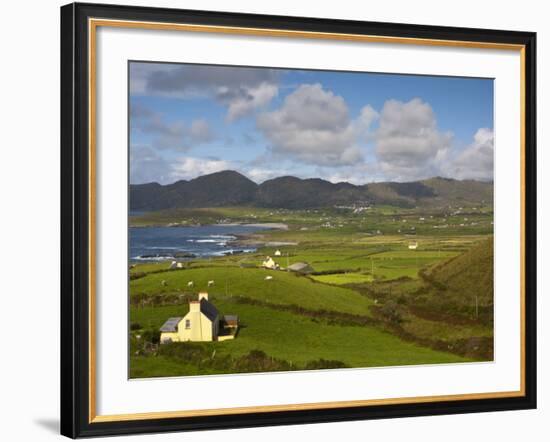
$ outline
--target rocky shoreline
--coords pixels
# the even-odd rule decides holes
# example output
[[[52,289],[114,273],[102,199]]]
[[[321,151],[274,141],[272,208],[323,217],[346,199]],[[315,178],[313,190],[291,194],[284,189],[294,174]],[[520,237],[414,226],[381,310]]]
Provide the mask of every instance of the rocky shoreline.
[[[271,229],[284,230],[288,230],[288,225],[283,223],[244,223],[246,222],[238,223],[240,222],[232,223],[204,223],[206,224],[199,223],[191,224],[171,222],[172,223],[163,223],[141,224],[133,224],[129,223],[129,228],[158,228],[163,227],[178,228],[201,227],[213,225],[214,226],[235,226],[254,227]]]
[[[281,223],[217,223],[219,224],[185,225],[179,224],[178,227],[190,227],[225,226],[225,227],[240,226],[259,229],[245,233],[230,233],[232,239],[228,239],[223,246],[223,249],[218,252],[217,256],[228,256],[252,253],[263,247],[278,247],[288,245],[296,245],[296,242],[269,241],[269,236],[261,232],[264,230],[288,230],[288,225]],[[140,255],[135,261],[146,260],[160,261],[163,260],[181,260],[200,259],[203,257],[194,251],[189,251],[182,250],[175,252],[150,253]],[[146,227],[155,228],[176,227],[173,223],[156,226],[139,226],[142,228]]]

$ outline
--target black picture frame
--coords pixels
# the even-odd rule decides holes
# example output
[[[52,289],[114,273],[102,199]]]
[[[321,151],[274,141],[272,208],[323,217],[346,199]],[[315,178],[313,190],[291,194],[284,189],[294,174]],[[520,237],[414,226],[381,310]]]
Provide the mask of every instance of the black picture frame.
[[[370,22],[157,8],[72,3],[61,8],[61,386],[61,434],[72,438],[123,434],[231,428],[433,415],[536,408],[536,93],[536,33]],[[524,363],[525,383],[524,396],[331,408],[208,416],[90,422],[89,365],[90,336],[89,267],[90,246],[87,235],[90,225],[89,153],[87,149],[89,137],[88,18],[110,19],[169,23],[179,23],[264,29],[274,29],[323,33],[335,33],[520,45],[524,47],[525,114],[524,141],[524,283],[525,300]]]

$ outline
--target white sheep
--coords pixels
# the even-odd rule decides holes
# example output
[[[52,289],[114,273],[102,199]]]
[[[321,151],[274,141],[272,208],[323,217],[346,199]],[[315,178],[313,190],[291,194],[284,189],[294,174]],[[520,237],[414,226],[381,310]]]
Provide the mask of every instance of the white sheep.
[[[266,281],[274,279],[273,278],[273,276],[266,276],[265,279]]]
[[[189,288],[192,288],[194,286],[194,282],[193,281],[189,281],[187,284],[188,289]]]
[[[214,285],[214,280],[209,280],[207,284],[208,287],[210,287]]]

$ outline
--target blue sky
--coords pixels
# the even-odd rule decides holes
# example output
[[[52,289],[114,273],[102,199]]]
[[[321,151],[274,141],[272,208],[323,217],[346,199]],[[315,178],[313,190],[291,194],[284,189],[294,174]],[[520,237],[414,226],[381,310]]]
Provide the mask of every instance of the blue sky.
[[[465,179],[492,180],[493,173],[493,80],[468,78],[256,68],[131,62],[130,67],[130,182],[134,184],[154,181],[164,184],[226,169],[237,170],[257,182],[284,175],[294,175],[302,178],[319,177],[333,182],[346,181],[356,184],[387,180],[407,181],[437,176]]]

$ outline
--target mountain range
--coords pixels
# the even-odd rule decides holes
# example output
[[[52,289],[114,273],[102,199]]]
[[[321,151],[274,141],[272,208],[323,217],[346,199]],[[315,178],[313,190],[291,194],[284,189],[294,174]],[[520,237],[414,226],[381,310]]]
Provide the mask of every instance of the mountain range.
[[[148,211],[179,208],[246,206],[295,209],[321,207],[331,207],[337,205],[350,205],[381,204],[401,207],[457,205],[472,205],[493,204],[493,183],[470,180],[460,180],[438,177],[410,182],[380,182],[361,185],[354,185],[346,182],[334,183],[318,178],[302,179],[291,176],[284,176],[268,180],[258,184],[236,171],[228,170],[201,176],[190,180],[182,180],[166,185],[151,183],[130,185],[130,211]]]

